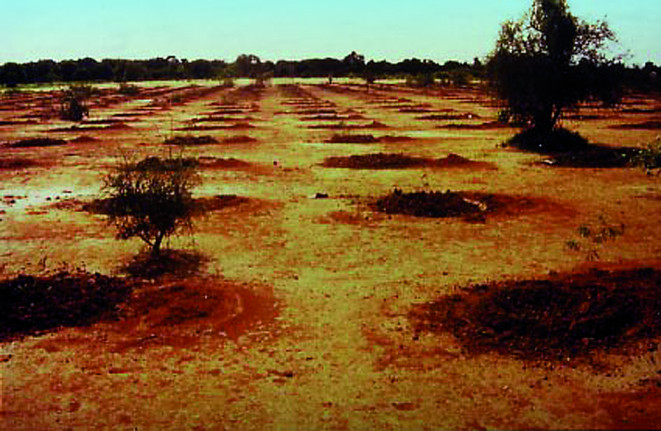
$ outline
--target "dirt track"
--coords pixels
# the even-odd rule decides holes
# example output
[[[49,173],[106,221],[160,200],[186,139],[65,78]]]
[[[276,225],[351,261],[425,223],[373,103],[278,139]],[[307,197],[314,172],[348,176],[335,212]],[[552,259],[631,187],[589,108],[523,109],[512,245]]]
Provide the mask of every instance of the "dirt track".
[[[465,91],[429,94],[401,89],[372,90],[338,85],[329,88],[318,86],[271,86],[262,91],[216,88],[206,92],[185,88],[179,104],[144,95],[90,108],[94,121],[71,131],[70,124],[46,118],[44,100],[5,101],[0,114],[0,143],[45,136],[69,140],[65,145],[21,148],[0,147],[0,159],[31,163],[0,163],[0,267],[7,274],[55,267],[61,262],[113,275],[142,247],[137,241],[118,242],[102,217],[79,210],[82,203],[98,198],[101,178],[121,151],[134,151],[141,155],[167,153],[163,140],[177,134],[211,135],[219,143],[185,147],[185,155],[203,158],[203,183],[196,197],[234,194],[248,198],[240,204],[212,211],[196,220],[194,237],[172,240],[171,248],[194,248],[209,259],[198,276],[162,279],[136,292],[127,319],[59,331],[0,344],[2,399],[0,418],[5,429],[134,428],[143,429],[341,429],[652,428],[661,423],[659,351],[630,356],[596,351],[600,369],[583,363],[532,364],[503,354],[470,355],[450,334],[415,333],[408,318],[411,307],[457,291],[456,287],[496,280],[534,278],[590,268],[661,267],[661,182],[634,168],[592,169],[561,168],[537,164],[546,157],[503,148],[499,144],[516,131],[492,123],[497,111],[482,94]],[[395,189],[492,193],[526,199],[536,204],[488,214],[483,222],[390,215],[373,211],[371,203]],[[657,137],[659,129],[616,127],[654,120],[650,113],[587,110],[597,118],[564,123],[597,144],[639,147]],[[326,157],[397,152],[426,159],[445,158],[451,153],[490,165],[373,170],[321,167]],[[581,224],[594,224],[599,216],[627,227],[624,236],[598,246],[600,261],[586,262],[586,253],[566,249]],[[377,143],[327,143],[335,135],[374,135]],[[624,108],[659,108],[660,100],[631,99]],[[44,115],[29,123],[22,117]],[[248,163],[218,162],[230,158]]]

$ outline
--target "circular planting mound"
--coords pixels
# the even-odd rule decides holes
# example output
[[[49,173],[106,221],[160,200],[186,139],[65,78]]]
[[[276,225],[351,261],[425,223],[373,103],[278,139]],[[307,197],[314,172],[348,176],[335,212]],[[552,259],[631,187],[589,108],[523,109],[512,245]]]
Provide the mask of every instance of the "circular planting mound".
[[[24,275],[0,282],[0,340],[31,334],[63,326],[79,326],[88,325],[105,317],[113,316],[119,304],[127,298],[132,288],[120,279],[83,272],[70,273],[61,272],[53,275],[40,277]]]
[[[407,156],[402,154],[395,154],[375,153],[377,154],[358,155],[354,155],[346,157],[327,157],[321,165],[325,167],[338,168],[363,169],[400,169],[427,166],[432,165],[434,160],[423,158]]]
[[[197,136],[187,135],[185,136],[176,136],[172,138],[165,140],[163,144],[169,145],[188,146],[192,146],[212,144],[217,144],[218,142],[215,138],[206,135],[204,136]]]
[[[32,167],[39,166],[37,162],[29,159],[21,158],[13,158],[9,159],[1,158],[0,161],[0,170],[17,170],[24,169]]]
[[[361,144],[378,143],[379,139],[370,134],[334,134],[324,142],[329,143],[351,143]]]
[[[468,287],[464,293],[447,296],[433,302],[415,307],[410,316],[416,331],[451,332],[469,353],[495,352],[528,360],[558,360],[585,355],[599,348],[625,347],[641,340],[655,341],[661,334],[661,290],[661,271],[647,268],[615,272],[594,271],[586,274],[572,274],[544,280],[528,280],[496,283]]]
[[[469,216],[479,214],[486,210],[480,202],[468,198],[464,193],[448,191],[444,192],[425,192],[427,191],[406,193],[399,189],[395,189],[392,193],[378,200],[372,204],[374,210],[391,214],[401,214],[419,217],[456,217]]]
[[[25,148],[42,147],[46,147],[66,145],[67,141],[62,139],[42,138],[33,138],[31,139],[26,139],[11,143],[8,144],[9,147],[16,148]]]

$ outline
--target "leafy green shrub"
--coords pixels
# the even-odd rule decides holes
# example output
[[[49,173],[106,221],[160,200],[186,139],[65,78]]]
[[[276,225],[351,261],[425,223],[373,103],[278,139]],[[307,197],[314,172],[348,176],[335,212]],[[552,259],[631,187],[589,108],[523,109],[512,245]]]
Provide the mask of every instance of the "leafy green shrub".
[[[86,104],[87,100],[97,93],[97,90],[90,85],[84,84],[77,84],[75,85],[70,85],[68,89],[64,91],[60,101],[60,116],[63,120],[72,121],[81,121],[89,115],[89,110]]]
[[[139,87],[135,85],[123,82],[119,84],[118,93],[129,96],[134,96],[139,94],[140,93],[140,89]]]
[[[117,238],[122,239],[137,237],[151,247],[152,256],[158,256],[163,239],[181,231],[192,229],[192,217],[197,207],[192,197],[192,190],[199,180],[196,161],[190,158],[172,157],[166,158],[148,157],[137,163],[126,158],[121,160],[111,173],[106,176],[104,183],[104,190],[109,196],[106,210],[110,221],[117,229]]]
[[[661,174],[661,135],[656,140],[650,143],[644,148],[639,150],[630,158],[630,162],[632,165],[640,167],[645,170],[648,175],[651,175],[656,169],[657,175]]]

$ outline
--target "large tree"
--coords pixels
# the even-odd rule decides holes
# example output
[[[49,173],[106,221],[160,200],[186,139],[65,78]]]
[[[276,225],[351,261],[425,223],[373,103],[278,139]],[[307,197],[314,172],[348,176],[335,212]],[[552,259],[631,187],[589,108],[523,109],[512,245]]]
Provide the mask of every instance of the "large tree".
[[[490,83],[497,95],[506,105],[506,113],[538,135],[551,134],[566,109],[576,107],[583,101],[597,99],[611,103],[617,100],[618,96],[614,79],[603,79],[617,59],[607,58],[608,45],[616,41],[615,35],[606,22],[588,23],[571,15],[566,0],[534,0],[532,7],[519,21],[508,21],[503,24],[495,50],[490,56],[488,66]]]

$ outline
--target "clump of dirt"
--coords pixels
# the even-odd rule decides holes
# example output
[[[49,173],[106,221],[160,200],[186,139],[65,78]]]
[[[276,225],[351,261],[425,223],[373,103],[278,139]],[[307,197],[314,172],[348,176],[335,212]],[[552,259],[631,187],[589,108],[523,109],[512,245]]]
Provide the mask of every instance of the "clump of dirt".
[[[417,120],[428,120],[432,121],[447,120],[473,119],[481,118],[477,114],[471,113],[446,113],[442,114],[433,114],[421,116],[416,117]]]
[[[97,142],[100,140],[99,139],[92,137],[84,135],[82,135],[77,137],[70,140],[69,142],[74,143],[86,143]]]
[[[252,165],[249,163],[238,159],[232,158],[221,158],[211,157],[205,156],[198,159],[199,166],[203,168],[228,169],[238,169],[250,167]]]
[[[375,143],[379,142],[379,139],[370,134],[334,134],[324,142],[329,143],[355,143],[360,144]]]
[[[452,123],[444,125],[439,126],[439,128],[448,129],[476,130],[487,130],[504,128],[508,128],[512,127],[510,124],[496,120],[492,121],[475,124],[459,123]]]
[[[638,151],[634,148],[623,147],[621,148],[613,148],[595,145],[590,145],[579,151],[569,152],[557,154],[550,159],[540,162],[545,165],[561,167],[588,168],[619,168],[628,166],[632,158]]]
[[[79,271],[77,272],[61,272],[51,275],[39,277],[24,275],[0,282],[0,340],[4,340],[49,330],[64,326],[81,326],[88,325],[103,318],[113,317],[119,304],[125,300],[131,291],[131,287],[121,279]]]
[[[40,164],[33,160],[22,158],[16,158],[6,159],[2,158],[4,159],[0,159],[0,170],[17,170],[38,166]]]
[[[658,288],[661,284],[661,270],[646,268],[613,272],[597,271],[581,274],[557,275],[549,279],[501,282],[467,287],[465,292],[444,297],[432,302],[414,307],[410,315],[415,331],[450,332],[459,340],[467,352],[476,354],[494,352],[527,360],[565,360],[569,357],[581,357],[601,348],[622,348],[642,340],[652,340],[661,334],[661,292]]]
[[[327,157],[321,165],[325,167],[359,169],[398,169],[428,167],[446,168],[457,167],[490,167],[491,165],[485,162],[476,162],[452,153],[444,158],[434,159],[408,156],[403,154],[397,154],[375,153],[376,154],[354,155],[346,157]]]
[[[8,144],[9,147],[16,148],[25,148],[42,147],[46,147],[66,145],[67,141],[62,139],[42,138],[32,138],[30,139],[26,139],[11,143]]]
[[[462,217],[476,215],[486,210],[479,202],[468,199],[463,193],[450,191],[442,192],[429,192],[425,191],[406,193],[399,189],[395,189],[392,193],[379,199],[371,205],[374,210],[391,214],[401,214],[419,217],[432,217],[436,218],[453,217]]]
[[[227,137],[222,140],[223,145],[224,144],[236,144],[251,143],[255,143],[259,141],[255,138],[245,135],[239,135],[237,136]]]
[[[216,139],[208,135],[202,136],[184,135],[186,136],[177,136],[165,140],[163,144],[169,145],[188,146],[192,146],[213,144],[217,144],[218,142]]]
[[[338,168],[363,169],[401,169],[428,166],[434,163],[432,159],[407,156],[403,154],[396,154],[374,153],[376,154],[358,155],[354,155],[346,157],[327,157],[321,165],[325,167]]]

